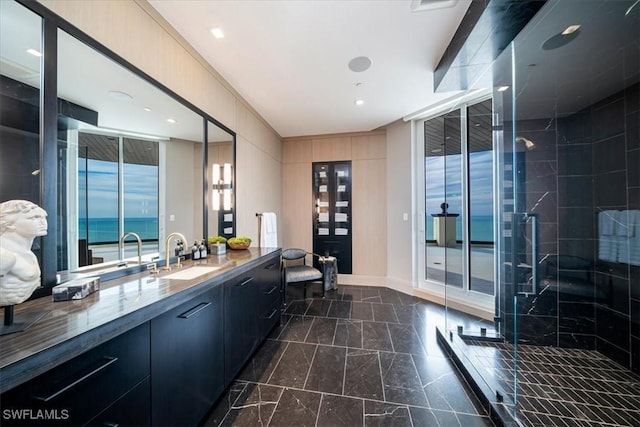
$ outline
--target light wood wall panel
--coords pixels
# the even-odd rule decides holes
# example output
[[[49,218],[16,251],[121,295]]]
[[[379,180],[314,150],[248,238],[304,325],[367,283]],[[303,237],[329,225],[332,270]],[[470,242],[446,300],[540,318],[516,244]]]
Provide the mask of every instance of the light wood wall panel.
[[[313,162],[326,161],[334,161],[349,160],[352,158],[351,147],[351,137],[322,137],[324,138],[312,139],[312,156]]]
[[[377,131],[369,133],[330,135],[294,138],[286,138],[283,142],[283,230],[285,247],[312,248],[312,179],[311,174],[313,162],[352,160],[352,204],[353,230],[352,241],[353,275],[385,277],[387,268],[387,214],[386,133]]]
[[[307,140],[304,139],[300,140],[283,140],[283,163],[311,163],[313,158],[312,151],[312,139]]]
[[[289,163],[283,164],[283,186],[282,190],[283,198],[283,213],[282,217],[283,243],[283,247],[299,247],[311,251],[313,246],[311,220],[313,212],[311,187],[312,189],[311,163]]]
[[[370,160],[352,160],[352,173],[353,177],[352,188],[353,244],[352,257],[353,263],[353,274],[357,275],[378,276],[386,276],[387,254],[387,214],[386,169],[386,159],[374,159]]]
[[[354,136],[352,139],[352,157],[354,160],[365,159],[384,159],[386,156],[386,135],[382,133],[380,134],[358,136]]]

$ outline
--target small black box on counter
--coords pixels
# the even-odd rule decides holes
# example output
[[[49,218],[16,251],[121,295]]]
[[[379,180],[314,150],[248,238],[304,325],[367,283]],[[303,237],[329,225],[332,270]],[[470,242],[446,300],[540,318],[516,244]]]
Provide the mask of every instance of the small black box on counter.
[[[56,286],[52,288],[52,296],[54,302],[59,301],[75,300],[84,298],[89,295],[98,290],[100,286],[100,277],[95,277],[77,278]]]

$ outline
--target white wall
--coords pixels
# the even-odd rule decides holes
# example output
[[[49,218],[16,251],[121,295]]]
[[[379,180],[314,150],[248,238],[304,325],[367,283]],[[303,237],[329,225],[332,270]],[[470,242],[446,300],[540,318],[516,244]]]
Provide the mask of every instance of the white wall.
[[[411,138],[411,123],[400,120],[393,123],[386,128],[387,132],[387,192],[389,196],[387,206],[387,272],[388,286],[406,293],[412,293],[412,248],[413,244],[412,227],[413,222],[411,156],[412,147]],[[405,212],[408,216],[408,220],[402,219]]]

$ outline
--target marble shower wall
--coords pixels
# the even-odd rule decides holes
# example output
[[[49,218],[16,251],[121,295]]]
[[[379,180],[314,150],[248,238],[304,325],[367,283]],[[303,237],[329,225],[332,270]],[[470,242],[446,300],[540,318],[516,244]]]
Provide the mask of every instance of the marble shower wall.
[[[520,153],[519,197],[523,204],[520,209],[539,214],[539,252],[541,292],[536,297],[519,297],[518,318],[518,339],[532,344],[595,349],[638,373],[640,359],[640,266],[600,260],[598,256],[599,243],[598,211],[640,209],[640,162],[639,111],[640,87],[637,83],[568,117],[516,122],[517,134],[536,142],[536,149]],[[514,323],[508,307],[505,316],[505,334],[509,338]],[[508,293],[508,285],[501,290]]]

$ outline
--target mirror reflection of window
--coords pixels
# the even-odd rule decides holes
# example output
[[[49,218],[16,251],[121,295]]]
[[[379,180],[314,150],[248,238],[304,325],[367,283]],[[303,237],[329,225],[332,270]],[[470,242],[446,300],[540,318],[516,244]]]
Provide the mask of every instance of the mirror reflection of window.
[[[59,239],[59,268],[72,270],[86,266],[127,260],[133,266],[137,260],[137,239],[133,236],[126,237],[123,253],[118,245],[120,239],[128,232],[136,233],[142,241],[142,262],[164,258],[164,237],[174,231],[184,234],[190,243],[206,237],[203,218],[203,118],[159,89],[60,29],[58,35],[58,95],[63,104],[74,105],[72,116],[60,118],[59,136],[60,158],[65,160],[59,170],[59,202],[64,233]],[[233,137],[211,123],[208,132],[212,144],[228,144],[229,152],[233,154]],[[217,230],[217,215],[209,218],[209,224]]]

